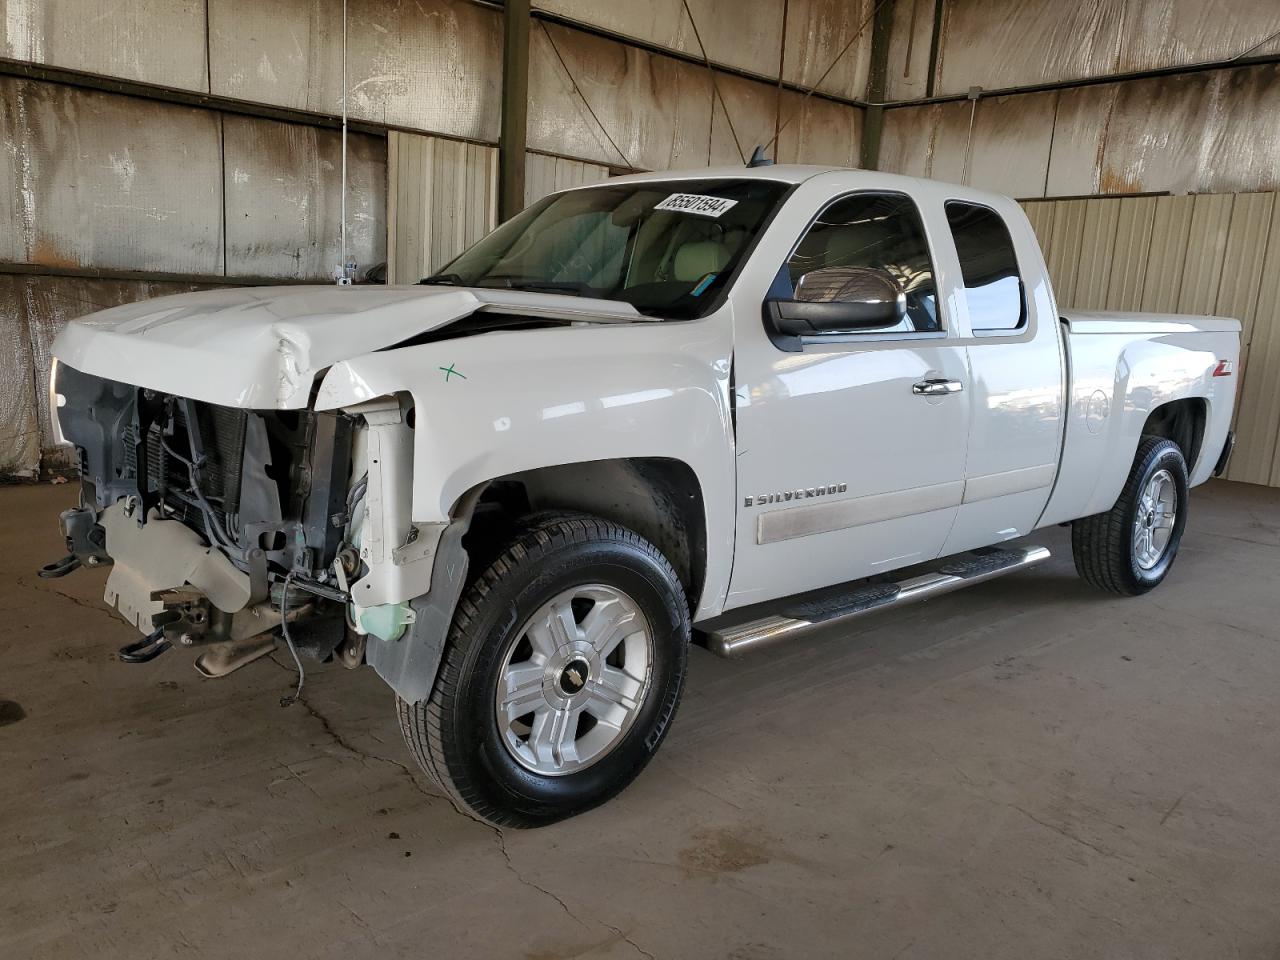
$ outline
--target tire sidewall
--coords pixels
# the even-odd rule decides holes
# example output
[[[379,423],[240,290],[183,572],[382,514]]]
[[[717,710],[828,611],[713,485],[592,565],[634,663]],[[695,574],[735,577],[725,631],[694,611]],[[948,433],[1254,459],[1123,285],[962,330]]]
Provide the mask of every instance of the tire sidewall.
[[[1176,557],[1186,524],[1189,488],[1187,465],[1179,448],[1171,441],[1165,440],[1155,445],[1143,460],[1142,469],[1134,472],[1135,481],[1129,506],[1125,513],[1124,520],[1128,547],[1126,552],[1130,576],[1136,589],[1141,593],[1156,587],[1166,576]],[[1150,569],[1143,569],[1138,562],[1133,537],[1134,526],[1140,509],[1142,492],[1153,475],[1161,469],[1168,470],[1173,479],[1177,498],[1175,522],[1170,540],[1160,561]]]
[[[689,630],[683,595],[668,565],[637,545],[613,539],[570,543],[527,559],[484,598],[484,611],[473,627],[473,642],[460,672],[465,679],[454,704],[453,743],[444,743],[449,766],[460,763],[469,768],[469,779],[495,804],[533,818],[557,819],[588,808],[613,796],[635,776],[658,747],[673,716],[684,676]],[[567,588],[600,582],[622,591],[635,601],[648,623],[653,643],[649,689],[642,707],[628,731],[608,754],[579,772],[557,776],[543,776],[521,765],[510,753],[499,730],[495,708],[496,688],[513,635],[538,609]]]

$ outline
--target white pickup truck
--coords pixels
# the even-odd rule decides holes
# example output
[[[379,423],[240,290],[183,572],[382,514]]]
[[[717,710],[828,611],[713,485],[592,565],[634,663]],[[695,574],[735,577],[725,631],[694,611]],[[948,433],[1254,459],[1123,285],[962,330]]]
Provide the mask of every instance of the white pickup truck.
[[[583,811],[622,790],[659,746],[678,707],[691,638],[728,657],[1029,566],[1049,555],[1042,547],[999,546],[1047,525],[1070,523],[1077,571],[1094,586],[1125,595],[1144,593],[1166,577],[1186,524],[1189,489],[1222,469],[1229,454],[1240,324],[1227,318],[1059,312],[1031,226],[1012,199],[958,186],[843,168],[770,166],[628,176],[544,198],[417,286],[252,288],[175,296],[107,310],[70,324],[57,340],[53,389],[63,435],[80,450],[82,502],[61,518],[70,553],[43,575],[112,563],[105,599],[145,635],[120,655],[141,662],[177,644],[200,648],[197,669],[217,677],[275,649],[374,668],[395,691],[406,743],[429,775],[478,816],[498,824],[536,826]]]

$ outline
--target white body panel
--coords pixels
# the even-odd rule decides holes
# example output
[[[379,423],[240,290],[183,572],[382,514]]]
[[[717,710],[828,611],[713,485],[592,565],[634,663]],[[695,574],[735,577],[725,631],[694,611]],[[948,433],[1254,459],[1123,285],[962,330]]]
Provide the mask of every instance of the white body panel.
[[[491,479],[542,467],[616,458],[647,457],[680,460],[692,469],[704,493],[708,569],[698,615],[713,615],[722,605],[733,554],[733,445],[728,396],[731,344],[728,326],[715,316],[701,321],[659,324],[594,325],[490,334],[375,353],[334,365],[323,379],[315,403],[317,410],[347,408],[400,390],[412,395],[416,412],[412,518],[416,524],[448,521],[453,504],[469,489]]]
[[[997,210],[1008,225],[1025,288],[1026,328],[1009,334],[973,334],[983,326],[981,317],[973,317],[961,290],[954,299],[962,305],[970,372],[968,392],[971,411],[964,500],[943,552],[949,554],[1022,536],[1035,528],[1053,487],[1061,445],[1066,385],[1063,353],[1055,305],[1044,262],[1030,225],[1012,200],[986,197],[986,203]]]
[[[266,287],[208,291],[142,301],[105,310],[74,321],[57,338],[55,356],[79,371],[221,405],[258,409],[305,409],[317,374],[335,362],[383,348],[482,309],[501,312],[518,305],[520,312],[619,322],[644,320],[629,304],[548,294],[426,286],[366,287],[336,286]]]
[[[867,188],[867,174],[852,172],[822,174],[799,186],[758,246],[733,290],[738,448],[737,546],[729,606],[743,606],[936,558],[942,549],[962,501],[970,406],[966,394],[932,399],[913,395],[912,384],[928,378],[967,381],[965,350],[953,322],[955,307],[949,297],[958,267],[935,261],[945,335],[904,339],[871,335],[813,338],[798,352],[783,352],[769,338],[762,323],[762,306],[770,283],[820,209],[837,196]],[[759,497],[834,484],[844,488],[824,496],[759,503]],[[927,233],[937,229],[921,202]]]
[[[1071,369],[1070,407],[1059,478],[1040,525],[1062,522],[1108,510],[1118,497],[1149,413],[1160,405],[1179,399],[1200,398],[1206,403],[1206,422],[1196,462],[1188,464],[1192,486],[1207,481],[1228,434],[1237,385],[1235,376],[1212,376],[1221,359],[1236,367],[1239,350],[1239,323],[1232,319],[1130,315],[1126,317],[1068,312],[1065,316]]]
[[[705,583],[694,614],[700,621],[735,606],[822,586],[1004,539],[1109,508],[1121,489],[1149,411],[1171,399],[1202,398],[1208,415],[1192,483],[1206,480],[1228,432],[1236,380],[1211,375],[1219,360],[1237,360],[1239,324],[1233,320],[1073,314],[1065,341],[1042,259],[1027,220],[1013,200],[967,188],[871,172],[776,167],[640,175],[641,181],[760,176],[794,185],[721,302],[701,320],[657,322],[624,303],[519,291],[444,287],[285,287],[190,294],[119,307],[71,323],[55,343],[55,357],[82,372],[224,405],[262,409],[348,409],[390,394],[410,395],[414,408],[411,477],[384,478],[382,501],[398,503],[397,530],[406,487],[412,524],[444,524],[464,493],[495,478],[544,467],[615,458],[668,458],[687,464],[701,486],[706,528]],[[908,339],[872,335],[816,338],[794,353],[777,349],[763,328],[762,303],[770,282],[817,210],[833,198],[858,189],[906,192],[919,207],[932,250],[943,333]],[[952,198],[994,207],[1010,227],[1026,292],[1028,325],[1007,336],[975,336],[943,207]],[[583,320],[572,325],[477,335],[388,349],[479,310]],[[964,392],[942,398],[913,396],[911,385],[928,376],[961,381]],[[745,504],[745,498],[799,489],[804,503]],[[370,582],[370,594],[392,603],[410,586]],[[401,584],[428,583],[425,567]],[[385,557],[405,545],[387,542],[378,545]]]

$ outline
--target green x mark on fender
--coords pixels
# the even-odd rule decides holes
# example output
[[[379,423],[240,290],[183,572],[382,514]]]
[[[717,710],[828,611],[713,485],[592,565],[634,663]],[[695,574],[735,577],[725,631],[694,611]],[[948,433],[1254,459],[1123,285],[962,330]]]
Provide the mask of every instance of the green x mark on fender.
[[[465,375],[455,370],[453,362],[447,367],[438,367],[437,369],[445,373],[445,382],[448,382],[451,375],[455,375],[463,379],[468,379]]]

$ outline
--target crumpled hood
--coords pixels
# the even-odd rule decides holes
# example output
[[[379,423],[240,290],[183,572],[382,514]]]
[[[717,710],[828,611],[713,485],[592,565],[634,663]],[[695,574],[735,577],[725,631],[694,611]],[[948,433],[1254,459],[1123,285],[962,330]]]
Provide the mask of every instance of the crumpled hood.
[[[246,287],[178,295],[116,307],[70,322],[54,343],[55,358],[85,373],[222,405],[258,409],[306,408],[316,374],[334,363],[376,351],[481,310],[601,322],[624,322],[646,320],[630,304],[516,290],[461,288],[442,286],[328,286]]]

